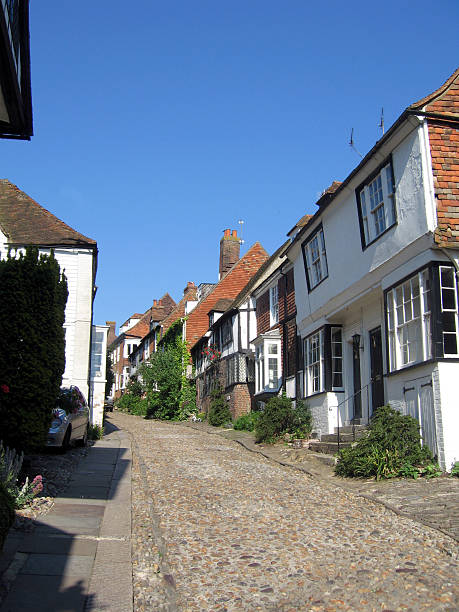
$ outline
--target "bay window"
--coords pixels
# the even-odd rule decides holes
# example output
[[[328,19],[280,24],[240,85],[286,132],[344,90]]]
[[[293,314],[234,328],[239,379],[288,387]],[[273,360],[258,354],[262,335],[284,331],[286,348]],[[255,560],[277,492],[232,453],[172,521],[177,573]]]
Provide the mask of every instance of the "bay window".
[[[305,395],[307,396],[324,390],[324,359],[323,328],[321,330],[305,339],[304,353],[305,359]]]
[[[275,392],[279,390],[282,381],[281,356],[281,338],[279,333],[273,334],[268,332],[255,340],[255,393],[268,392]]]
[[[342,392],[344,388],[343,375],[343,354],[342,327],[327,325],[304,339],[304,397],[326,391],[333,391]]]
[[[392,371],[433,358],[459,357],[458,291],[454,267],[447,265],[432,264],[427,268],[421,270],[386,292],[386,318],[389,355],[389,367]]]
[[[430,285],[429,270],[425,269],[417,273],[402,283],[387,292],[387,322],[389,349],[389,360],[390,370],[393,371],[411,364],[429,359],[431,355],[431,326]]]
[[[442,335],[444,356],[456,356],[458,353],[458,299],[454,268],[449,266],[440,266],[439,272],[441,307]]]

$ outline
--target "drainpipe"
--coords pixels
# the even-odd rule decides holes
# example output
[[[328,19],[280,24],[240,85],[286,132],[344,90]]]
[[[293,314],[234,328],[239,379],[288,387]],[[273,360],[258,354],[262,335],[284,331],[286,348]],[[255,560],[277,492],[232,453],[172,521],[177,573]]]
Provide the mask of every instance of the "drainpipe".
[[[288,349],[287,336],[287,329],[285,321],[286,317],[287,309],[287,275],[283,272],[281,267],[280,271],[280,275],[284,278],[284,313],[282,325],[283,334],[283,350],[282,369],[283,367],[282,376],[282,388],[284,393],[286,393],[286,372],[285,365],[286,357]],[[295,400],[296,398],[296,383],[295,385]]]

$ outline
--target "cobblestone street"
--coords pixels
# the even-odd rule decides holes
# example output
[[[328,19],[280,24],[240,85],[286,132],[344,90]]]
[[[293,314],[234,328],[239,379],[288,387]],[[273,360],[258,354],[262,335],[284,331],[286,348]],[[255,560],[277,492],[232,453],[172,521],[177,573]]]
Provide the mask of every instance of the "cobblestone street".
[[[383,506],[334,485],[250,452],[233,441],[176,423],[162,423],[116,413],[110,416],[111,424],[131,434],[133,456],[132,523],[132,542],[134,593],[134,610],[139,611],[247,611],[292,612],[314,610],[429,610],[458,610],[457,542],[446,535],[397,514]]]

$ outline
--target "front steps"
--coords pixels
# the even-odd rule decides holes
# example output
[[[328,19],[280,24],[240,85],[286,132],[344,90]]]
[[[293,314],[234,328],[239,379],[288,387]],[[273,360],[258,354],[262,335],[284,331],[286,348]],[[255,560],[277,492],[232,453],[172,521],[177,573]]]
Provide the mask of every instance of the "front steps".
[[[335,434],[323,434],[320,441],[310,440],[309,447],[311,451],[333,455],[338,452],[338,435],[337,428],[335,428]],[[340,437],[339,449],[350,447],[355,440],[357,440],[363,436],[367,430],[367,425],[355,424],[354,426],[350,425],[341,427],[339,429],[339,439]],[[354,430],[355,432],[355,439],[354,436]]]

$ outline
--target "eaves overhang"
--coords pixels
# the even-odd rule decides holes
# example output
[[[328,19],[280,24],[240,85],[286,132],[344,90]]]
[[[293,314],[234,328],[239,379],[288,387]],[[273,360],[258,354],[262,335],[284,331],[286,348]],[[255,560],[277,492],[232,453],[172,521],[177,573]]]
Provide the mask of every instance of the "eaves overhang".
[[[383,136],[372,148],[350,174],[346,177],[333,194],[322,204],[318,210],[301,230],[300,230],[286,250],[287,257],[298,244],[301,243],[310,230],[322,215],[325,210],[347,189],[352,180],[356,177],[375,155],[394,135],[404,124],[410,122],[412,126],[411,131],[423,123],[423,119],[419,117],[424,114],[417,111],[406,109]]]

